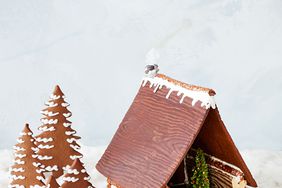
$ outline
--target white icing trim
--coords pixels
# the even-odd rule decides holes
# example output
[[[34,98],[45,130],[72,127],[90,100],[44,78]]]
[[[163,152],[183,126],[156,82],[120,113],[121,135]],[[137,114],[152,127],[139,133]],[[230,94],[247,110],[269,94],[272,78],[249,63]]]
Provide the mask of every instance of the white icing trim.
[[[64,166],[66,167],[62,167],[63,170],[66,171],[72,166],[69,165]]]
[[[75,131],[66,131],[65,134],[69,136],[75,134],[77,132]]]
[[[38,155],[38,159],[41,160],[49,160],[53,158],[52,156],[46,156],[48,155],[42,156],[43,155]]]
[[[41,122],[44,124],[57,124],[58,123],[58,119],[41,119]]]
[[[15,146],[13,146],[13,149],[16,151],[25,151],[25,149],[21,147]]]
[[[45,127],[39,127],[39,130],[44,132],[47,131],[55,131],[55,127],[52,126],[48,128],[48,126],[43,126]]]
[[[66,102],[60,104],[62,105],[60,106],[64,107],[68,107],[70,104]]]
[[[79,150],[81,147],[77,145],[70,144],[70,147],[74,149],[75,150]]]
[[[40,174],[46,170],[44,169],[36,169],[36,171],[39,175]]]
[[[48,166],[44,168],[48,171],[58,171],[58,166],[56,165],[52,166]]]
[[[10,178],[14,180],[18,180],[18,179],[22,180],[25,179],[25,176],[18,175],[20,176],[15,175],[11,175]]]
[[[23,136],[28,135],[32,135],[34,133],[30,132],[26,133],[25,132],[21,132],[20,135]]]
[[[58,95],[51,94],[50,97],[51,100],[56,100],[60,98],[62,96]]]
[[[70,182],[75,182],[79,180],[79,178],[71,177],[63,177],[63,181]]]
[[[34,165],[32,166],[38,167],[42,164],[41,163],[35,162],[31,163]]]
[[[40,150],[36,147],[32,147],[31,149],[36,153]]]
[[[37,158],[39,156],[37,154],[33,154],[32,157],[33,158]]]
[[[68,138],[67,141],[69,143],[75,142],[77,139],[73,138]]]
[[[49,107],[54,107],[58,106],[58,103],[54,103],[52,100],[51,102],[49,101],[44,104]]]
[[[72,125],[71,123],[63,123],[64,128],[65,127],[68,127]]]
[[[25,161],[19,160],[21,159],[18,159],[14,160],[14,163],[17,164],[25,164]]]
[[[43,145],[42,144],[38,145],[38,148],[41,149],[50,149],[54,147],[54,145]]]
[[[17,142],[21,144],[22,143],[24,143],[24,140],[20,138],[19,139],[18,137]]]
[[[45,181],[45,179],[41,176],[36,176],[36,179],[40,181]]]
[[[91,179],[89,175],[88,177],[84,177],[84,180],[89,181]]]
[[[78,175],[79,173],[79,171],[75,169],[68,169],[67,168],[66,173],[71,174],[73,174]]]
[[[72,155],[69,157],[73,160],[82,158],[82,155]]]
[[[210,96],[208,92],[195,90],[190,90],[188,89],[175,84],[159,77],[152,77],[154,78],[148,77],[144,77],[142,82],[143,82],[142,86],[145,87],[146,83],[150,83],[149,88],[155,87],[153,92],[157,92],[158,89],[162,89],[163,86],[167,86],[165,87],[169,89],[169,91],[166,97],[168,99],[170,95],[173,91],[177,91],[177,95],[180,96],[182,93],[182,98],[180,99],[180,103],[182,103],[183,102],[185,97],[193,98],[192,99],[192,106],[194,106],[198,100],[202,102],[201,106],[206,108],[207,109],[211,107],[214,109],[216,108],[216,104],[215,100],[213,96]]]
[[[45,138],[37,137],[36,140],[38,142],[42,142],[46,143],[54,141],[53,140],[53,138],[49,137],[50,138]]]
[[[71,116],[71,113],[63,113],[63,115],[67,118]]]
[[[59,114],[59,112],[54,112],[46,110],[44,111],[40,111],[41,114],[52,117],[53,116],[55,116]]]
[[[9,171],[12,172],[23,172],[26,171],[22,168],[10,168]]]
[[[15,157],[21,158],[21,159],[27,156],[26,154],[19,154],[15,153],[15,155],[14,153]]]

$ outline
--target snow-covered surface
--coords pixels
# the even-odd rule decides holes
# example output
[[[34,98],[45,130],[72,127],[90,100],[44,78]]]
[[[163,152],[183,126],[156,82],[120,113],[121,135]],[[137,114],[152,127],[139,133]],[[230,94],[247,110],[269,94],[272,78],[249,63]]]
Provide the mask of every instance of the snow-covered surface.
[[[274,151],[252,150],[245,150],[240,152],[255,178],[260,188],[282,188],[282,180],[281,176],[282,172],[282,151]],[[84,156],[82,160],[85,164],[87,171],[91,177],[91,182],[98,188],[106,188],[106,178],[99,173],[95,170],[95,165],[102,155],[106,147],[92,147],[82,146],[82,152]],[[0,188],[6,188],[8,185],[8,171],[9,167],[13,159],[12,150],[0,150]]]
[[[96,163],[100,158],[104,151],[105,147],[91,147],[83,146],[81,150],[81,151],[84,155],[82,161],[85,163],[87,172],[90,174],[91,178],[90,182],[94,183],[94,185],[98,188],[106,188],[106,178],[105,178],[100,174],[99,174],[95,168]],[[8,170],[13,161],[13,155],[12,150],[0,150],[0,188],[4,188],[8,187],[8,186],[9,178],[8,180],[9,175]]]

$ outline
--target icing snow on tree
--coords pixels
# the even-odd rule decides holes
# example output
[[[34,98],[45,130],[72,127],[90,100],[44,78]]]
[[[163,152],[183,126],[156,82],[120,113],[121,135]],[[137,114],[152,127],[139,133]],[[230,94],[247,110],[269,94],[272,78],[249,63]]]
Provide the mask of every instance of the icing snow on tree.
[[[48,188],[59,188],[60,186],[57,182],[55,178],[51,175],[48,179],[46,183],[47,187]]]
[[[87,173],[85,168],[84,167],[84,166],[79,159],[76,159],[71,167],[67,169],[66,173],[63,177],[63,180],[64,182],[61,187],[64,188],[94,188],[94,186],[89,182],[90,178],[89,174]]]
[[[70,105],[64,100],[65,97],[59,86],[56,86],[53,93],[50,97],[50,100],[46,104],[47,108],[40,112],[45,116],[40,120],[43,124],[38,129],[43,132],[36,137],[36,143],[39,150],[38,154],[38,158],[41,162],[43,164],[42,168],[46,169],[46,171],[52,172],[54,177],[60,177],[63,173],[63,169],[71,165],[75,159],[83,157],[81,153],[77,151],[80,147],[77,141],[80,137],[76,136],[76,131],[71,128],[72,123],[67,119],[71,116],[71,112],[66,108]]]
[[[30,129],[28,124],[26,124],[23,131],[22,131],[20,135],[22,135],[18,138],[18,142],[14,147],[14,152],[15,158],[14,163],[11,167],[10,170],[11,178],[11,182],[9,186],[9,188],[45,188],[45,184],[41,181],[45,179],[43,178],[42,169],[39,169],[40,164],[37,158],[38,157],[36,153],[37,151],[36,145],[34,144],[34,140],[32,131]]]

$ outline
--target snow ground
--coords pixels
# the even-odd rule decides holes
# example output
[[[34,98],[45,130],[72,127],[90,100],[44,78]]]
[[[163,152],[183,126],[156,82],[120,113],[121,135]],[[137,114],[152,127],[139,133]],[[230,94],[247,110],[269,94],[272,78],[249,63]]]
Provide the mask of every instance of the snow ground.
[[[282,177],[281,179],[282,171],[282,151],[277,151],[255,150],[245,150],[240,152],[248,165],[258,184],[260,188],[282,188]],[[95,168],[95,165],[103,153],[105,148],[106,147],[94,147],[82,146],[82,152],[84,155],[83,161],[86,165],[86,168],[91,176],[91,182],[98,188],[106,188],[106,178],[101,175]],[[0,188],[6,188],[8,185],[8,170],[13,158],[12,150],[0,150]]]

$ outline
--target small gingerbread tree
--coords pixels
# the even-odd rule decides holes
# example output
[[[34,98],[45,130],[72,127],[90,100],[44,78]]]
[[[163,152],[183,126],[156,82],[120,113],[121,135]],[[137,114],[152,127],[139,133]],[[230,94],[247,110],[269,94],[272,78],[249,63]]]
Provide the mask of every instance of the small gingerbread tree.
[[[77,141],[80,137],[76,136],[76,131],[71,128],[71,122],[67,119],[71,116],[71,112],[66,108],[70,105],[64,100],[65,96],[61,90],[59,86],[56,86],[53,93],[50,98],[50,99],[46,104],[47,108],[40,112],[45,116],[40,120],[43,124],[38,129],[43,132],[36,137],[36,143],[39,149],[38,155],[46,171],[52,172],[54,177],[60,177],[63,173],[63,169],[71,165],[75,159],[83,157],[81,153],[77,151],[80,147]]]
[[[209,188],[210,186],[210,184],[208,174],[208,166],[205,159],[204,153],[200,148],[198,149],[197,150],[195,160],[195,166],[192,171],[193,171],[193,175],[191,179],[191,182],[193,186],[193,188]]]
[[[94,186],[89,182],[90,178],[90,177],[83,165],[79,159],[76,159],[73,164],[69,169],[67,169],[66,173],[63,177],[63,180],[64,182],[61,187],[64,188],[94,188]]]
[[[36,145],[34,144],[34,140],[32,131],[30,129],[28,124],[26,124],[22,132],[21,133],[21,137],[18,138],[18,142],[14,147],[15,158],[14,163],[11,167],[10,169],[11,177],[11,182],[9,186],[10,187],[12,188],[17,187],[36,187],[41,188],[45,187],[45,184],[41,181],[44,180],[42,172],[42,169],[39,169],[40,164],[37,158],[38,157],[36,153],[37,151]]]
[[[55,178],[51,175],[48,179],[46,183],[47,187],[50,188],[59,188],[60,186],[57,182]]]

